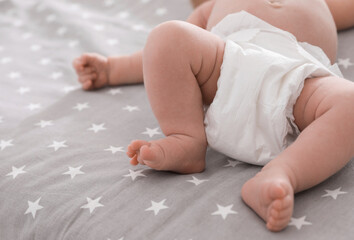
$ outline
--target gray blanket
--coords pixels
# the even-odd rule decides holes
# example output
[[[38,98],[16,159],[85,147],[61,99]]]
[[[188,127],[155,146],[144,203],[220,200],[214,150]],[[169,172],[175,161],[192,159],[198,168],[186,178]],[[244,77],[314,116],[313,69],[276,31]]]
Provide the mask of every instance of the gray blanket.
[[[241,201],[240,192],[243,183],[256,174],[261,168],[230,159],[215,151],[208,150],[206,171],[199,174],[183,175],[167,172],[158,172],[142,166],[132,167],[125,152],[130,141],[137,138],[149,140],[160,138],[162,134],[149,106],[143,85],[124,86],[87,92],[81,90],[71,66],[72,59],[84,52],[96,52],[106,55],[112,55],[132,53],[143,46],[149,31],[160,22],[172,19],[185,19],[192,10],[187,0],[107,0],[103,1],[35,0],[0,0],[0,240],[30,239],[41,240],[62,239],[66,240],[171,239],[350,239],[354,234],[354,218],[354,162],[352,161],[337,174],[314,188],[296,195],[294,214],[289,226],[280,233],[269,232],[260,218]],[[354,29],[339,33],[339,47],[338,64],[346,78],[354,80]]]

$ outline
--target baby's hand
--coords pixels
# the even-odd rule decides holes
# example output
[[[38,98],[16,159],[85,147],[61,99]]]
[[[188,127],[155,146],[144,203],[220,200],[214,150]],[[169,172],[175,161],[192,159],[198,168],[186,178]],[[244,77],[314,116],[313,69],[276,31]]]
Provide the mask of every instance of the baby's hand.
[[[82,85],[83,90],[90,90],[99,88],[103,87],[108,84],[108,69],[107,58],[101,55],[93,53],[86,53],[81,56],[73,60],[73,66],[78,76],[78,80]]]

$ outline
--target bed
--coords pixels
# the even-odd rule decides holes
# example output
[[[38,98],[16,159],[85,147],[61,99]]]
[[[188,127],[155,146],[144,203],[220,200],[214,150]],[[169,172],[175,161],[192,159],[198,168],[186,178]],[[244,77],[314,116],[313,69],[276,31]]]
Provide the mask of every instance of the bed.
[[[148,32],[160,22],[173,19],[185,19],[192,10],[188,0],[107,0],[103,1],[53,0],[0,0],[0,196],[0,240],[42,240],[61,239],[69,240],[176,239],[181,240],[194,239],[351,239],[354,235],[354,159],[342,170],[318,186],[296,195],[294,212],[288,227],[284,231],[277,233],[269,232],[260,218],[241,201],[240,192],[243,183],[259,171],[260,167],[244,164],[208,148],[206,170],[199,174],[182,175],[169,172],[159,172],[143,166],[131,166],[125,152],[130,141],[137,138],[150,140],[162,137],[162,132],[151,111],[143,85],[135,85],[107,88],[89,92],[81,90],[71,65],[73,58],[84,52],[97,52],[104,55],[128,54],[140,49],[144,45]],[[339,34],[338,65],[347,79],[354,80],[354,28]]]

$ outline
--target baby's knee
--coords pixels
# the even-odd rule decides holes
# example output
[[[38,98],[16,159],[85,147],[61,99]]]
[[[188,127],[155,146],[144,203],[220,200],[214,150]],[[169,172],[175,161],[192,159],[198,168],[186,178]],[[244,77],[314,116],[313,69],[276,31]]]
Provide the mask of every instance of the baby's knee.
[[[316,119],[332,109],[336,109],[347,112],[348,116],[350,115],[354,118],[354,83],[345,79],[340,78],[338,77],[332,76],[318,79],[319,83],[309,100],[309,102],[314,99],[315,99],[314,103],[316,103],[315,119]]]
[[[330,102],[330,106],[333,107],[338,107],[349,110],[347,111],[348,115],[350,115],[354,117],[354,83],[350,81],[343,79],[334,77],[334,80],[337,80],[337,84],[333,83],[332,89],[328,92],[328,101]]]
[[[161,57],[161,53],[165,53],[167,55],[171,56],[172,53],[178,53],[179,51],[186,41],[188,37],[187,31],[185,26],[186,22],[175,20],[171,21],[168,21],[158,25],[151,31],[148,37],[145,45],[144,50],[147,54],[154,53],[158,52]]]

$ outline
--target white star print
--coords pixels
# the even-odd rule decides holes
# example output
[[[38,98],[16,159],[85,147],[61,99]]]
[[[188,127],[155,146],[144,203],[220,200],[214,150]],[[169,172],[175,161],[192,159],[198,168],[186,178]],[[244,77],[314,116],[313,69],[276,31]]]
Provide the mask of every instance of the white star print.
[[[240,162],[235,160],[229,160],[228,158],[227,162],[228,160],[228,164],[223,166],[226,167],[233,167],[233,168],[238,165],[243,163]]]
[[[80,16],[84,19],[87,19],[91,17],[91,14],[87,12],[84,13]]]
[[[300,218],[291,218],[291,220],[289,224],[287,225],[291,226],[295,226],[299,231],[303,225],[312,225],[312,223],[310,222],[305,221],[306,216],[304,216]]]
[[[56,80],[62,77],[63,75],[63,73],[61,72],[54,72],[51,74],[51,78],[55,80]]]
[[[113,5],[114,4],[114,0],[105,0],[104,3],[105,6],[108,7]]]
[[[324,190],[328,193],[321,196],[324,197],[325,197],[329,196],[333,198],[333,199],[337,199],[338,195],[345,194],[348,192],[339,191],[341,190],[341,187],[338,188],[334,190]]]
[[[99,197],[93,200],[92,199],[87,197],[87,199],[86,197],[88,203],[82,206],[81,208],[84,208],[89,209],[91,215],[91,213],[96,209],[94,208],[101,207],[105,206],[100,203],[99,202],[102,197],[103,196]]]
[[[22,95],[26,93],[31,91],[31,89],[27,87],[21,87],[16,91]]]
[[[154,211],[155,217],[159,212],[161,210],[166,209],[169,207],[165,205],[164,206],[164,202],[167,200],[165,199],[161,201],[157,203],[158,202],[152,201],[151,200],[151,204],[152,206],[144,210],[147,211]]]
[[[79,111],[83,111],[81,110],[86,109],[90,107],[88,103],[87,102],[85,103],[77,103],[75,107],[73,107],[73,109],[77,109]]]
[[[12,73],[8,74],[8,77],[12,79],[20,78],[22,75],[20,72],[10,72]]]
[[[48,23],[53,22],[57,19],[57,16],[55,14],[51,14],[47,16],[46,19],[46,20]]]
[[[106,130],[106,128],[104,126],[105,123],[100,123],[102,124],[92,124],[92,127],[87,129],[89,131],[94,131],[96,133],[100,131]]]
[[[68,45],[71,49],[72,48],[80,44],[81,43],[77,40],[73,40],[69,42]]]
[[[204,182],[208,181],[210,180],[201,180],[193,176],[192,175],[193,180],[187,180],[185,181],[193,183],[197,186]]]
[[[155,135],[161,134],[158,130],[158,128],[152,129],[148,128],[147,127],[145,132],[142,132],[142,134],[146,134],[149,135],[150,138],[154,136]]]
[[[62,36],[67,32],[67,28],[65,27],[61,27],[59,28],[58,28],[56,32],[58,34],[56,35]]]
[[[36,10],[38,13],[42,12],[48,8],[43,4],[39,4],[41,5],[37,6]]]
[[[81,7],[80,4],[79,4],[74,3],[70,5],[71,10],[76,11],[80,10]]]
[[[108,148],[103,150],[107,151],[111,151],[113,155],[114,154],[117,152],[124,152],[123,147],[117,147],[111,146]]]
[[[66,86],[68,87],[64,87],[63,90],[65,93],[68,93],[78,88],[79,87],[71,86]],[[80,111],[82,110],[77,109]]]
[[[94,30],[98,31],[102,31],[106,28],[105,27],[104,25],[96,24],[93,26]]]
[[[41,104],[37,103],[30,103],[27,107],[28,109],[32,111],[37,109],[41,108]]]
[[[39,121],[41,122],[36,123],[35,126],[40,126],[42,128],[49,126],[52,126],[53,124],[54,123],[50,120],[48,121],[42,120]]]
[[[136,111],[140,110],[138,106],[132,106],[128,105],[125,107],[121,109],[126,110],[130,112],[135,111]]]
[[[12,58],[8,57],[4,57],[1,59],[1,63],[4,64],[9,63],[13,61]]]
[[[123,176],[126,177],[131,177],[133,181],[138,177],[140,176],[141,177],[145,177],[147,176],[141,173],[145,170],[136,170],[136,171],[129,169],[129,171],[130,173],[126,175]]]
[[[109,94],[114,95],[123,93],[121,92],[123,91],[119,88],[115,89],[111,89],[109,90]]]
[[[158,8],[157,10],[156,8],[155,14],[159,16],[161,16],[166,15],[167,11],[167,9],[165,8]]]
[[[9,173],[5,176],[12,176],[14,180],[19,174],[22,174],[27,172],[22,170],[25,168],[25,165],[19,168],[15,168],[17,167],[12,166],[12,172]]]
[[[0,143],[0,149],[2,152],[5,148],[13,146],[12,141],[13,143],[13,139],[9,140],[1,140]]]
[[[144,25],[140,24],[136,24],[132,26],[132,29],[135,31],[140,31],[144,30]]]
[[[28,39],[32,37],[32,34],[28,32],[27,32],[23,34],[22,35],[23,40],[24,39]]]
[[[33,218],[34,219],[36,215],[36,212],[41,209],[43,208],[43,207],[39,205],[39,202],[41,198],[39,198],[34,202],[28,201],[28,208],[25,213],[25,215],[29,213],[31,213]]]
[[[106,41],[108,45],[113,46],[114,46],[120,42],[116,39],[107,39],[107,41]]]
[[[350,60],[350,58],[343,59],[339,58],[338,61],[338,65],[342,66],[346,69],[349,67],[354,65]]]
[[[211,215],[221,215],[224,220],[226,219],[229,214],[237,214],[237,212],[232,210],[233,204],[228,206],[224,207],[218,204],[217,203],[218,210],[212,213]]]
[[[130,15],[130,13],[126,11],[122,11],[118,13],[117,16],[122,19],[128,18]]]
[[[19,27],[23,26],[23,21],[21,20],[16,20],[13,22],[13,26],[15,27]]]
[[[38,51],[42,49],[42,46],[40,45],[33,45],[30,47],[31,51]]]
[[[72,180],[76,175],[80,174],[84,174],[85,173],[80,170],[83,167],[81,166],[74,168],[69,166],[69,171],[68,171],[62,174],[65,175],[70,175]]]
[[[48,146],[48,148],[53,147],[55,151],[59,150],[61,148],[68,147],[65,143],[67,142],[65,141],[60,142],[54,141],[53,140],[53,144]]]
[[[47,64],[51,63],[51,59],[49,58],[43,58],[38,62],[42,65],[49,65]]]

